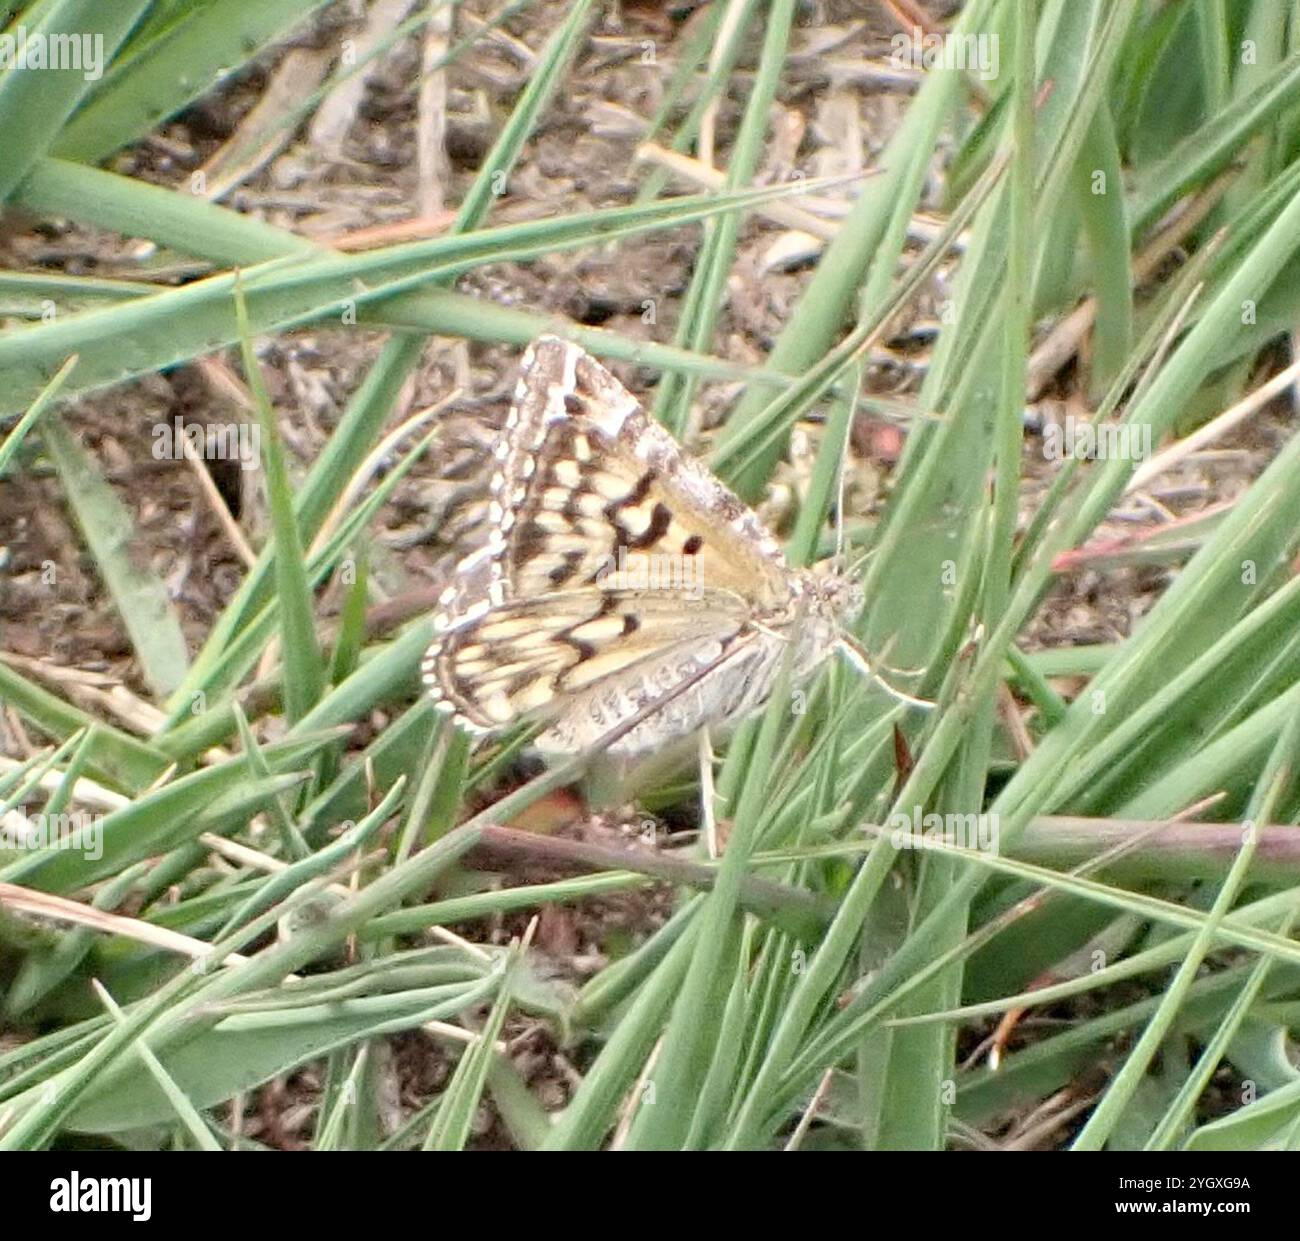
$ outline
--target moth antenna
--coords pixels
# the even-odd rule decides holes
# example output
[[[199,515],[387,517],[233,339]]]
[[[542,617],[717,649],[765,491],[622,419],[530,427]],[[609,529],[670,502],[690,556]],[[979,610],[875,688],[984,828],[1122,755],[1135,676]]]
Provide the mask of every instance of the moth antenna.
[[[862,569],[870,558],[873,553],[873,549],[868,548],[863,551],[862,554],[847,565],[844,571],[844,576],[854,580],[857,579]]]
[[[932,710],[938,705],[933,701],[916,697],[894,687],[876,672],[860,643],[849,635],[841,633],[838,638],[837,646],[845,655],[866,677],[878,685],[895,700],[925,710]]]
[[[753,629],[779,642],[786,643],[792,641],[791,636],[780,632],[761,622],[753,619],[750,624]]]

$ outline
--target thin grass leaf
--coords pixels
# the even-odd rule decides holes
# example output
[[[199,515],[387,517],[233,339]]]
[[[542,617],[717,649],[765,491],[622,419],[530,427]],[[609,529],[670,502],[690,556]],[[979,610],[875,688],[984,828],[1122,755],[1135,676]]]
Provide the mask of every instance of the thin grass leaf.
[[[324,664],[316,639],[313,603],[305,565],[303,543],[293,509],[292,494],[285,454],[276,417],[267,394],[253,346],[244,294],[238,281],[234,287],[235,307],[245,374],[265,439],[264,462],[274,546],[278,608],[285,673],[285,709],[291,723],[298,722],[318,703],[325,689]]]
[[[889,226],[900,217],[911,217],[937,137],[955,101],[960,77],[958,73],[938,70],[928,73],[910,109],[879,160],[885,173],[867,183],[836,237],[823,254],[816,271],[774,345],[767,364],[774,370],[799,376],[828,352],[859,292],[863,275],[869,270],[893,272],[899,253],[879,250],[883,236],[900,237],[900,230]],[[752,501],[758,495],[783,445],[778,438],[734,481],[741,497]],[[762,412],[767,396],[752,390],[737,404],[728,421],[723,444],[749,434],[748,425]],[[951,32],[955,38],[986,28],[991,5],[978,0],[964,7]]]
[[[761,57],[727,164],[726,188],[739,189],[749,185],[758,166],[762,144],[779,81],[795,13],[794,0],[770,0]],[[735,213],[705,226],[705,237],[673,342],[694,352],[708,352],[712,343],[726,290],[726,280],[734,261],[741,219]],[[669,375],[661,382],[653,413],[680,439],[699,385],[695,378]]]
[[[381,316],[389,325],[427,328],[437,321],[449,294],[414,291],[451,281],[478,266],[505,261],[525,261],[546,254],[702,220],[758,203],[807,192],[812,182],[690,197],[501,226],[352,254],[294,251],[235,273],[222,273],[140,298],[17,329],[0,337],[0,363],[12,376],[0,398],[0,412],[17,412],[36,396],[71,352],[82,359],[68,387],[68,395],[89,391],[223,348],[239,340],[238,318],[231,312],[234,287],[242,282],[252,334],[259,335],[319,321],[345,327],[367,308],[408,294],[413,299],[399,304],[417,313]],[[639,343],[631,352],[648,358],[664,348]],[[739,368],[714,363],[713,370],[735,377]],[[451,301],[461,307],[475,299],[453,297]],[[540,317],[525,315],[523,320],[534,327]],[[695,357],[671,350],[671,358]],[[597,331],[592,337],[597,343],[607,338]],[[479,310],[477,321],[493,313]]]
[[[462,1151],[469,1137],[474,1117],[482,1098],[492,1062],[497,1054],[495,1047],[508,1012],[515,999],[514,992],[519,970],[536,925],[534,919],[520,944],[513,946],[502,967],[500,983],[491,1011],[473,1044],[462,1054],[423,1145],[425,1151]]]
[[[714,887],[700,911],[700,930],[695,949],[649,1082],[653,1085],[653,1101],[648,1097],[634,1119],[627,1144],[629,1149],[676,1149],[687,1138],[717,1041],[711,1036],[738,964],[740,887],[755,841],[755,832],[766,785],[761,773],[769,772],[788,704],[791,675],[791,650],[788,646],[772,694],[762,719],[732,829]]]
[[[6,134],[5,158],[0,173],[0,203],[9,198],[28,171],[66,131],[65,124],[105,70],[104,61],[111,59],[132,27],[149,8],[148,0],[125,0],[108,6],[93,0],[47,0],[25,16],[24,53],[15,56],[12,49],[0,74],[0,131]]]
[[[87,761],[87,770],[95,778],[117,788],[138,791],[153,783],[172,763],[166,754],[131,735],[99,721],[28,680],[0,659],[0,699],[36,728],[56,739],[66,739],[85,729],[95,728],[92,755]]]
[[[59,474],[64,493],[100,575],[125,626],[144,679],[155,694],[165,698],[183,681],[188,665],[188,654],[178,615],[172,605],[166,586],[133,549],[134,523],[130,513],[101,474],[93,457],[85,450],[56,413],[47,415],[41,435]]]
[[[1293,717],[1278,739],[1246,813],[1241,848],[1216,896],[1208,917],[1167,988],[1162,1003],[1073,1144],[1072,1149],[1099,1150],[1105,1145],[1162,1043],[1169,1036],[1181,1004],[1198,973],[1224,917],[1229,913],[1246,879],[1260,838],[1255,824],[1270,821],[1278,803],[1295,777],[1294,770],[1300,733],[1300,717]],[[1179,1110],[1177,1099],[1147,1142],[1168,1141],[1170,1121],[1177,1118]],[[1201,1073],[1202,1080],[1208,1080],[1209,1073]]]
[[[184,1092],[177,1084],[145,1043],[137,1043],[135,1051],[167,1099],[175,1113],[200,1150],[217,1153],[222,1149],[209,1128]],[[114,1019],[120,1023],[124,1020],[124,1014],[107,990],[96,980],[92,980],[99,998]]]
[[[66,361],[0,445],[0,478],[6,473],[27,434],[53,402],[77,362],[78,358],[74,354]]]
[[[165,29],[150,28],[127,48],[88,102],[60,135],[54,151],[62,157],[93,165],[121,147],[148,134],[162,121],[211,89],[325,3],[321,0],[222,0],[221,5],[188,4]],[[121,8],[138,14],[149,10],[149,4],[99,6],[92,1],[86,6],[100,11]],[[88,29],[84,23],[64,29]]]

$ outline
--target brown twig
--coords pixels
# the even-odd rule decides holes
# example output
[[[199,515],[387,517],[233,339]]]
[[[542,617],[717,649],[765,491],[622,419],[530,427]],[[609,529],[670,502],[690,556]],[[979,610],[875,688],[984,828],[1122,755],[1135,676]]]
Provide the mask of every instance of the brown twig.
[[[479,864],[508,865],[524,862],[585,871],[624,870],[662,881],[707,890],[713,887],[717,871],[711,866],[666,854],[551,836],[542,836],[498,826],[485,826],[474,851]],[[835,911],[834,903],[816,894],[751,876],[743,880],[740,902],[751,914],[789,926],[792,919],[806,936],[819,934]]]
[[[1073,816],[1040,816],[1031,821],[1009,852],[1018,859],[1064,870],[1151,832],[1139,847],[1106,865],[1110,878],[1157,878],[1174,881],[1222,876],[1241,848],[1244,828],[1242,823],[1194,822],[1161,823],[1153,821]],[[1259,840],[1251,872],[1253,880],[1295,883],[1300,877],[1300,826],[1269,825],[1259,828]]]

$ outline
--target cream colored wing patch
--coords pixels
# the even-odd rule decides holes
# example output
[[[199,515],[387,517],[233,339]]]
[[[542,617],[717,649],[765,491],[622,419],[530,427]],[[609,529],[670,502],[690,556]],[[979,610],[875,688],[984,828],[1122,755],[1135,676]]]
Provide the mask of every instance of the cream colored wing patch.
[[[590,590],[560,592],[514,601],[451,621],[436,637],[423,662],[424,678],[440,709],[450,711],[471,728],[491,731],[519,720],[553,715],[568,697],[612,686],[636,699],[648,701],[672,686],[644,676],[648,668],[670,662],[678,648],[691,648],[706,663],[722,654],[744,630],[748,613],[734,596],[705,591],[697,601],[639,592]]]

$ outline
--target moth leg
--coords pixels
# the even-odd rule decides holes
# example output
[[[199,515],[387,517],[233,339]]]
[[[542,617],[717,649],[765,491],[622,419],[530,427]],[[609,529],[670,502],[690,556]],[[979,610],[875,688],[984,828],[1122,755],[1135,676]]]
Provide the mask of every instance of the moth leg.
[[[879,686],[891,697],[901,703],[927,710],[933,710],[937,704],[932,701],[914,696],[893,686],[875,670],[860,643],[846,634],[841,634],[837,640],[835,648],[847,661],[867,678]]]

